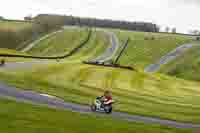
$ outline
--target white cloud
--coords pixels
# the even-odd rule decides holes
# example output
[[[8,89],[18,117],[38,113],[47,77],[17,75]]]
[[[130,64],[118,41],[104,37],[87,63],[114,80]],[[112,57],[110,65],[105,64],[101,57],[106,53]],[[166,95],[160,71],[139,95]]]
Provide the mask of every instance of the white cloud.
[[[138,21],[147,21],[157,23],[161,25],[166,26],[177,27],[178,31],[182,32],[187,31],[190,29],[200,28],[200,18],[195,16],[200,12],[200,4],[199,0],[55,0],[57,1],[49,0],[23,0],[17,1],[11,0],[1,1],[0,15],[11,18],[22,18],[29,14],[47,13],[66,14],[72,14],[78,16],[87,16],[105,18],[125,20]]]

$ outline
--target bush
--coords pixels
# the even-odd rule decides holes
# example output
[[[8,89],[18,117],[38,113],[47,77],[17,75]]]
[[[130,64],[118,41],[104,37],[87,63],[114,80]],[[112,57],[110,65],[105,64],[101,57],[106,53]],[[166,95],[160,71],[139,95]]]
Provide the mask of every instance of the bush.
[[[19,42],[20,44],[20,39],[18,37],[17,33],[14,31],[6,29],[0,29],[0,36],[1,48],[15,48],[16,47]]]
[[[4,19],[1,15],[0,18],[0,20],[3,20]]]

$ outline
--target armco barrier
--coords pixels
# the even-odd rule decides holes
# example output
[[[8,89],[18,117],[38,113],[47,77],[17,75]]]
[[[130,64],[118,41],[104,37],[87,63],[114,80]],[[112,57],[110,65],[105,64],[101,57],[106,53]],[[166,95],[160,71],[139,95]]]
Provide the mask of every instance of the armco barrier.
[[[26,55],[28,56],[24,55],[10,54],[0,54],[0,57],[4,57],[19,58],[23,58],[38,59],[63,59],[67,57],[71,56],[77,52],[89,41],[92,34],[92,29],[89,29],[89,32],[86,39],[82,42],[81,43],[81,44],[68,53],[62,56],[45,56],[47,57],[43,56],[32,56]]]
[[[108,64],[95,62],[91,62],[83,61],[84,64],[93,65],[97,66],[106,67],[117,68],[126,69],[134,71],[138,71],[137,70],[130,66],[124,66],[117,64]]]

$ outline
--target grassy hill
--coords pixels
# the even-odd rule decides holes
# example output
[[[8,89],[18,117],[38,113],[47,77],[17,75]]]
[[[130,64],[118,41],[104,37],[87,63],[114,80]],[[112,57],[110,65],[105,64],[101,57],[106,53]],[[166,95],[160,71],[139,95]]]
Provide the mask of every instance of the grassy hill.
[[[123,133],[121,132],[132,133],[134,132],[141,133],[149,132],[156,133],[195,133],[194,131],[183,129],[175,129],[157,125],[146,125],[141,123],[137,123],[117,120],[113,119],[108,116],[103,118],[104,117],[99,117],[95,115],[89,115],[76,113],[68,111],[63,111],[54,109],[50,109],[46,107],[40,106],[35,106],[30,104],[20,103],[9,100],[5,100],[1,98],[0,103],[1,108],[0,113],[1,118],[0,121],[3,124],[0,124],[1,131],[5,133],[28,133],[26,132],[33,133],[37,132],[54,133],[67,133],[65,132],[74,133],[87,133],[91,132],[100,133],[104,132],[105,133]]]
[[[199,93],[200,93],[199,87],[200,83],[188,81],[184,80],[157,74],[152,75],[123,69],[108,68],[83,64],[82,61],[96,57],[104,51],[108,43],[110,43],[108,38],[100,31],[98,31],[93,33],[92,37],[88,43],[80,51],[74,55],[57,63],[51,63],[48,65],[38,66],[30,70],[19,70],[9,71],[0,70],[0,80],[18,88],[27,90],[31,90],[56,96],[67,101],[83,104],[90,104],[93,99],[97,96],[102,95],[103,92],[108,89],[112,91],[114,98],[118,101],[115,106],[115,110],[140,115],[157,117],[164,119],[168,119],[185,122],[200,123],[199,101],[200,99]],[[190,37],[175,35],[150,33],[151,35],[147,35],[149,33],[116,31],[119,37],[121,42],[128,36],[130,36],[132,40],[126,53],[122,58],[120,63],[127,64],[139,67],[143,67],[153,62],[177,46],[190,40]],[[60,53],[63,52],[61,48],[57,47],[56,42],[59,42],[60,46],[71,49],[71,44],[67,43],[63,34],[68,34],[64,32],[39,43],[33,53],[43,50],[51,46],[49,44],[53,47],[51,51],[44,53],[44,55],[55,54],[59,54],[53,50],[55,49]],[[82,122],[77,130],[83,131],[82,127],[86,127]],[[112,125],[114,125],[112,132],[116,131],[117,126],[111,122],[108,122]],[[147,132],[146,127],[142,129],[138,129],[142,132]],[[122,128],[130,131],[133,132],[131,127]],[[76,36],[74,33],[69,34],[78,38],[80,34]],[[66,116],[70,115],[70,112],[65,112]],[[78,120],[82,119],[82,116],[77,116]],[[103,123],[108,118],[102,118]],[[94,130],[98,132],[94,125]],[[152,132],[156,132],[156,130],[152,129]],[[154,39],[146,39],[154,37]],[[95,122],[91,119],[91,123]],[[137,131],[137,127],[133,129]],[[158,129],[159,133],[162,129]],[[64,117],[60,117],[56,119],[63,118]],[[71,124],[70,128],[74,126]]]
[[[80,45],[80,43],[84,41],[87,37],[89,32],[88,29],[84,28],[68,28],[48,37],[43,40],[40,41],[33,46],[29,51],[25,52],[21,52],[14,50],[2,48],[0,48],[0,53],[3,54],[9,54],[26,55],[45,56],[58,56],[63,55],[70,52],[71,51],[75,48]],[[106,44],[102,44],[101,49],[99,52],[95,51],[96,53],[97,54],[104,50],[107,46],[107,43],[110,43],[107,37],[106,39],[105,36],[102,32],[96,32],[92,34],[94,36],[98,35],[97,36],[99,37],[95,39],[98,40],[102,40],[101,42],[105,43]],[[22,60],[20,61],[25,61],[25,59],[14,58],[6,58],[0,57],[0,59],[6,59],[6,61],[17,61]],[[96,41],[97,45],[99,45],[98,42],[99,41]],[[92,37],[93,40],[96,37]],[[30,60],[28,59],[26,59],[26,60]]]
[[[27,22],[23,22],[13,21],[8,21],[2,20],[4,21],[0,20],[0,31],[1,29],[14,30],[15,31],[30,27],[32,26],[32,24]]]
[[[192,37],[180,35],[172,34],[167,34],[139,32],[119,31],[115,30],[117,31],[115,31],[120,39],[121,43],[128,37],[130,37],[131,40],[125,53],[122,57],[120,61],[121,64],[124,64],[141,68],[143,68],[148,65],[152,63],[154,63],[167,53],[172,50],[178,46],[191,41],[192,39]]]
[[[84,104],[90,104],[93,99],[97,96],[102,94],[106,90],[108,89],[112,91],[115,99],[120,102],[116,103],[115,109],[119,111],[142,115],[158,117],[166,119],[170,119],[179,121],[183,121],[196,123],[200,123],[200,115],[199,111],[200,107],[198,101],[200,100],[199,93],[199,83],[185,81],[170,77],[165,76],[153,75],[148,75],[141,73],[126,70],[106,68],[85,65],[78,63],[60,63],[61,64],[45,66],[31,70],[24,71],[2,72],[0,73],[1,77],[0,76],[1,81],[5,81],[11,85],[13,85],[23,89],[36,91],[41,93],[45,93],[59,97],[65,99],[63,100]]]
[[[163,66],[162,67],[160,71],[162,73],[168,74],[172,76],[177,76],[175,77],[182,78],[187,80],[191,80],[200,81],[200,74],[199,76],[200,70],[200,52],[199,54],[200,46],[200,42],[198,42],[194,43],[195,46],[189,50],[184,54],[182,56],[175,58],[177,59]]]
[[[122,69],[106,68],[95,66],[86,65],[81,63],[84,60],[95,57],[103,51],[105,50],[105,45],[108,40],[106,38],[101,40],[99,34],[95,33],[89,43],[75,55],[56,64],[49,64],[48,66],[36,67],[31,70],[23,70],[7,72],[2,71],[0,79],[20,88],[29,89],[43,93],[47,93],[51,95],[55,95],[68,101],[84,104],[88,104],[97,96],[102,94],[104,90],[109,89],[112,91],[114,96],[119,102],[116,106],[116,110],[142,115],[152,116],[180,121],[199,123],[200,121],[200,115],[199,111],[200,107],[198,102],[200,99],[199,94],[199,83],[182,80],[161,75],[150,75],[140,72],[136,72]]]
[[[46,56],[53,55],[61,55],[65,54],[65,53],[70,51],[79,45],[80,45],[80,43],[84,41],[84,40],[88,35],[88,30],[85,28],[68,28],[60,32],[53,36],[47,38],[41,41],[32,48],[28,53],[34,55]]]

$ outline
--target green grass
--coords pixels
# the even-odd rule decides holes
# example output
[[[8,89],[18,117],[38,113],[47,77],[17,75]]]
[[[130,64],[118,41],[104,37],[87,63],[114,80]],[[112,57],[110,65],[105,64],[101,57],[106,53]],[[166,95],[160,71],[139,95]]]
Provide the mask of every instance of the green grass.
[[[121,43],[123,43],[127,37],[130,37],[131,40],[126,51],[121,58],[120,61],[121,64],[133,66],[140,68],[143,68],[149,65],[150,64],[154,63],[160,59],[163,56],[178,46],[184,43],[188,42],[193,38],[186,36],[170,34],[151,33],[141,32],[135,32],[123,31],[115,30],[119,38]],[[152,40],[151,38],[153,37],[154,39]]]
[[[29,55],[27,53],[21,52],[14,50],[10,49],[6,49],[0,48],[0,54],[10,54],[25,55]],[[1,57],[0,56],[0,60],[3,59],[7,62],[18,62],[31,61],[31,59],[16,58]]]
[[[150,75],[140,72],[136,72],[122,69],[106,68],[82,64],[81,61],[89,59],[96,56],[104,51],[107,45],[104,45],[110,41],[100,32],[98,32],[93,34],[91,39],[88,44],[73,56],[56,64],[49,64],[48,66],[36,67],[30,70],[23,70],[6,72],[2,70],[0,73],[0,80],[22,89],[31,90],[56,96],[65,99],[63,100],[84,104],[90,104],[95,97],[102,94],[104,90],[110,89],[113,93],[114,98],[118,101],[115,106],[115,110],[141,115],[157,117],[164,119],[168,119],[186,122],[200,123],[200,114],[199,110],[200,108],[199,104],[200,96],[199,83],[183,80],[157,74],[155,75]],[[131,34],[139,34],[138,37],[143,37],[144,33],[128,33]],[[144,64],[150,61],[146,59],[146,54],[143,60]],[[165,52],[170,49],[166,42],[165,44],[168,48],[163,48]],[[177,37],[171,36],[172,40]],[[128,49],[130,56],[133,56]],[[159,48],[156,46],[154,50]]]
[[[70,29],[71,28],[67,29],[54,35],[53,36],[48,38],[41,41],[32,48],[28,53],[36,55],[59,55],[63,54],[67,51],[69,51],[76,47],[87,37],[88,31],[84,28],[80,29],[76,28]]]
[[[84,28],[68,28],[62,32],[58,33],[54,36],[41,41],[32,48],[28,53],[34,55],[41,55],[45,56],[50,55],[62,55],[70,51],[79,45],[80,45],[80,43],[84,41],[88,34],[88,30],[87,30]],[[98,51],[92,51],[94,52],[98,55],[99,54],[104,50],[106,49],[107,45],[106,43],[110,43],[108,38],[105,38],[105,36],[102,31],[98,31],[93,33],[92,37],[93,36],[90,42],[95,43],[93,44],[92,45],[97,45],[95,46],[100,47],[100,50]],[[82,49],[86,49],[85,52],[81,52],[81,55],[78,56],[83,56],[84,54],[88,54],[90,48],[88,48],[88,46],[87,46]],[[88,45],[90,46],[91,44],[85,44]],[[93,47],[94,46],[90,47],[93,48]],[[102,43],[104,44],[99,44]],[[96,36],[98,37],[95,37]],[[88,53],[85,53],[86,52]]]
[[[160,72],[163,73],[168,74],[172,76],[177,76],[175,77],[182,78],[187,80],[191,80],[200,81],[200,74],[199,76],[200,70],[200,52],[199,54],[200,46],[200,42],[195,42],[196,45],[181,56],[178,57],[174,60],[167,64],[162,66]]]
[[[10,100],[6,100],[1,98],[0,101],[1,111],[0,109],[0,114],[1,120],[0,118],[1,125],[0,123],[1,132],[6,133],[28,133],[26,132],[33,133],[72,133],[88,133],[92,132],[99,133],[123,133],[121,132],[130,133],[144,133],[148,132],[155,133],[194,133],[194,131],[185,129],[179,129],[171,128],[163,126],[155,125],[148,125],[140,123],[130,122],[118,120],[108,117],[110,116],[101,117],[94,115],[81,114],[68,111],[63,111],[54,109],[50,109],[46,107],[42,106],[37,106],[29,104],[15,102]]]
[[[200,110],[199,102],[200,98],[199,93],[199,83],[185,81],[174,78],[164,76],[156,75],[147,75],[142,73],[138,73],[126,70],[118,69],[105,68],[81,64],[76,62],[72,63],[64,63],[60,62],[60,64],[40,67],[32,70],[13,72],[1,72],[0,75],[1,75],[0,79],[12,85],[16,86],[23,89],[36,91],[41,93],[45,93],[59,97],[65,99],[63,100],[84,104],[90,104],[93,99],[97,96],[102,94],[106,89],[110,89],[113,93],[114,99],[120,101],[115,105],[115,109],[119,111],[148,116],[160,117],[161,118],[187,122],[200,123],[200,115],[199,108]]]
[[[30,27],[31,25],[32,27],[32,24],[27,22],[22,22],[8,21],[4,21],[0,20],[0,29],[13,30],[15,31]]]

